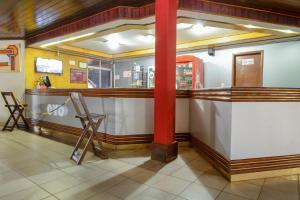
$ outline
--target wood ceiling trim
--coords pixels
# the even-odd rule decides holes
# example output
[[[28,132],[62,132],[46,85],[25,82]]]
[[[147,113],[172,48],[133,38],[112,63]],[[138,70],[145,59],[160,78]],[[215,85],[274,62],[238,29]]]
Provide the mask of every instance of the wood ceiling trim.
[[[132,19],[136,20],[148,17],[153,16],[155,11],[155,7],[153,3],[145,6],[139,7],[128,7],[122,6],[118,7],[87,17],[62,26],[56,28],[46,32],[42,33],[26,38],[27,44],[28,45],[45,40],[76,32],[79,31],[96,26],[110,22],[120,19]]]
[[[179,9],[182,10],[192,11],[205,13],[215,15],[227,16],[232,17],[252,20],[264,22],[291,26],[300,27],[300,16],[289,14],[282,13],[278,12],[274,12],[266,10],[252,8],[223,3],[215,2],[204,0],[181,0],[179,5]]]

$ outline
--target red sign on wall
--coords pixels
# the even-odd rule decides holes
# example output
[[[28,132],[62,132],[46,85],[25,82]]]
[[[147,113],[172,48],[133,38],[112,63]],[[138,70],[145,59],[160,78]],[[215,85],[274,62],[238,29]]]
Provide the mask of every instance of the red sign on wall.
[[[70,83],[77,84],[86,84],[87,82],[87,70],[85,69],[72,69],[71,67],[70,72]]]

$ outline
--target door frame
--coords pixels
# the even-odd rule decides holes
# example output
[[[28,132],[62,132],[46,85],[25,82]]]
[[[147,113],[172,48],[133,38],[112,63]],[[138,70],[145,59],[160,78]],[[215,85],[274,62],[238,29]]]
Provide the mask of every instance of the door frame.
[[[263,67],[264,55],[264,50],[259,50],[255,51],[252,51],[239,53],[233,54],[232,59],[232,87],[239,87],[237,86],[236,85],[236,81],[235,83],[236,77],[236,57],[239,56],[244,56],[256,54],[260,54],[261,56],[260,65],[261,63],[261,78],[260,82],[261,82],[260,86],[256,86],[259,87],[263,87],[263,75],[264,75],[263,73],[264,69],[263,71],[264,65]]]

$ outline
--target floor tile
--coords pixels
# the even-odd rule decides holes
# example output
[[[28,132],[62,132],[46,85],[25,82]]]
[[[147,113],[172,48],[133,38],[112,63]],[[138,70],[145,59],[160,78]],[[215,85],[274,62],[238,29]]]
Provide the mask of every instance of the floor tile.
[[[100,192],[95,195],[87,199],[88,200],[121,200],[121,199],[117,197],[106,192]]]
[[[234,194],[235,195],[244,197],[250,199],[255,200],[258,198],[261,188],[260,186],[255,185],[247,183],[239,182],[236,182],[229,184],[225,187],[224,191],[228,193]]]
[[[191,182],[185,180],[170,176],[167,176],[160,179],[156,182],[152,184],[152,186],[158,189],[174,194],[178,195],[180,193],[188,186]]]
[[[222,192],[217,198],[216,200],[249,200],[246,198],[242,197],[231,194],[224,192]]]
[[[130,199],[135,200],[172,200],[177,197],[176,196],[170,193],[154,188],[149,187],[151,188],[149,188],[137,195]]]
[[[192,169],[188,167],[183,167],[178,170],[172,173],[171,176],[172,176],[183,179],[189,181],[194,181],[202,174],[204,173],[201,171],[197,171],[199,170]]]
[[[128,179],[112,187],[105,192],[107,192],[122,199],[129,199],[133,198],[148,188],[150,187],[145,185],[146,184],[141,184],[135,181]]]
[[[269,178],[265,179],[264,187],[267,188],[274,190],[276,190],[286,192],[292,192],[297,193],[298,191],[298,176],[286,176],[284,177],[279,177]]]
[[[28,180],[24,178],[20,178],[22,179],[17,179],[0,185],[0,197],[10,194],[15,193],[22,190],[27,189],[31,187],[35,186],[33,183]]]
[[[214,200],[221,191],[219,190],[218,190],[204,186],[197,184],[193,183],[187,187],[180,195],[182,197],[189,200]]]
[[[81,200],[86,199],[94,195],[98,192],[100,192],[95,189],[93,189],[92,185],[87,183],[81,183],[81,184],[74,186],[68,189],[63,191],[56,194],[55,195],[58,199],[63,200]]]
[[[65,175],[55,180],[41,184],[40,186],[52,194],[55,194],[70,188],[83,182],[69,175]]]
[[[63,171],[55,169],[52,170],[48,172],[35,175],[27,177],[29,179],[35,183],[38,184],[40,184],[55,180],[58,178],[66,175],[67,174],[63,172]]]
[[[1,199],[10,200],[38,200],[43,199],[47,197],[51,196],[51,194],[36,186],[26,189],[7,195],[2,197]]]
[[[270,189],[266,187],[264,187],[259,197],[259,200],[298,200],[299,198],[299,193],[297,192],[282,191],[274,190]]]
[[[203,185],[214,188],[219,190],[223,190],[226,185],[230,183],[224,178],[224,177],[216,175],[210,174],[206,174],[206,173],[200,176],[196,179],[195,183],[202,185]]]

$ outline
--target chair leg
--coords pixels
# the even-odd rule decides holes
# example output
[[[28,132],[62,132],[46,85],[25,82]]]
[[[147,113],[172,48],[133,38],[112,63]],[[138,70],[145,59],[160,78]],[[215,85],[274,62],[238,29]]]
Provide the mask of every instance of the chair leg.
[[[24,124],[26,129],[29,130],[30,128],[29,124],[28,123],[23,114],[22,112],[21,118]]]
[[[75,154],[78,153],[78,150],[83,141],[84,137],[87,135],[90,125],[90,124],[86,125],[85,126],[85,127],[82,133],[81,133],[80,137],[77,142],[73,151],[71,155],[71,159],[77,162],[78,164],[78,160],[79,160]]]
[[[79,159],[77,163],[79,165],[80,165],[84,158],[87,151],[87,149],[89,145],[92,141],[94,136],[94,135],[93,131],[90,135],[88,140],[85,146]]]

